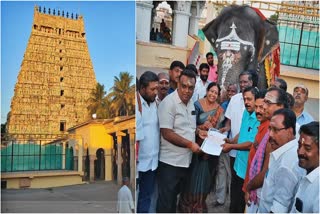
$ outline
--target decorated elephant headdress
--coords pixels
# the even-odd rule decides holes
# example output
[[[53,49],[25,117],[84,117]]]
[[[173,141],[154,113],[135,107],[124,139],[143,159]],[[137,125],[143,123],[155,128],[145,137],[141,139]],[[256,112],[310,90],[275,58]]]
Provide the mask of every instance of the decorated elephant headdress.
[[[239,72],[246,70],[254,70],[258,72],[259,77],[258,88],[266,88],[275,77],[279,75],[280,70],[279,51],[279,39],[277,28],[275,24],[266,19],[258,9],[247,6],[241,6],[233,5],[223,9],[219,15],[202,29],[206,37],[213,47],[218,57],[218,68],[219,84],[225,89],[229,83],[238,83]]]

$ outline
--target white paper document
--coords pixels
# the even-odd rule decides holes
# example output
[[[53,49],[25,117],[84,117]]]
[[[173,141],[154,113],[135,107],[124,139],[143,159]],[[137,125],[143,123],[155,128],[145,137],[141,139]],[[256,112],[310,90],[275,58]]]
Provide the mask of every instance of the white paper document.
[[[226,138],[226,135],[219,132],[219,131],[215,129],[211,129],[208,131],[208,135],[207,137],[204,141],[201,146],[201,148],[203,152],[211,155],[220,156],[222,149],[221,145],[225,143],[224,139]]]

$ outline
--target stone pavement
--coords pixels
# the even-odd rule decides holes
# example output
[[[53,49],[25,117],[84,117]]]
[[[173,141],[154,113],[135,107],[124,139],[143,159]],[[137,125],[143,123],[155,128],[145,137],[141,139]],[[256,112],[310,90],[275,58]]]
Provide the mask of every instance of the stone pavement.
[[[43,189],[1,189],[1,212],[4,213],[74,213],[116,213],[117,195],[119,188],[114,181],[98,181],[93,183],[79,185],[75,185],[63,187],[59,187]],[[134,198],[134,193],[132,190],[133,196]]]
[[[207,198],[207,201],[206,199],[208,209],[208,213],[229,213],[230,197],[229,193],[226,198],[226,200],[224,204],[220,206],[214,206],[215,198],[214,192],[211,192]]]

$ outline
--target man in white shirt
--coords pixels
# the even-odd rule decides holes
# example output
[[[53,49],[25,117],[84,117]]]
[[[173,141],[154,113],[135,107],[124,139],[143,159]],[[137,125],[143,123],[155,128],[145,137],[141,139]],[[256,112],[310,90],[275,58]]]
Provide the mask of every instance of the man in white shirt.
[[[289,107],[288,102],[288,98],[286,93],[283,89],[276,87],[270,87],[267,91],[266,96],[265,94],[264,102],[263,106],[264,116],[270,121],[274,113],[275,112],[280,109],[288,108]],[[259,203],[261,196],[261,191],[262,187],[268,167],[270,154],[272,151],[271,145],[268,142],[265,148],[264,153],[263,165],[261,171],[254,177],[250,180],[245,188],[249,191],[256,189],[257,191],[257,199],[256,204],[252,203],[251,204],[246,210],[249,210],[254,211],[258,209]],[[300,127],[298,123],[296,123],[296,139],[300,138],[299,137],[299,133],[298,132]],[[247,204],[248,205],[251,203]]]
[[[196,118],[194,105],[191,100],[195,86],[196,78],[195,74],[192,70],[184,69],[180,75],[177,90],[170,94],[160,103],[158,111],[161,134],[161,139],[159,165],[157,178],[158,182],[158,188],[159,194],[157,204],[157,213],[175,213],[176,209],[177,197],[186,178],[188,169],[191,162],[192,152],[200,152],[200,147],[195,142]]]
[[[129,178],[127,177],[123,177],[123,181],[122,179],[123,185],[118,192],[117,211],[119,213],[134,213],[134,206],[133,199],[131,191],[128,187],[129,183]]]
[[[155,101],[156,96],[158,92],[158,76],[154,73],[150,71],[146,71],[146,72],[142,74],[139,80],[140,87],[138,96],[141,102],[141,118],[143,129],[144,135],[143,133],[144,138],[140,140],[139,145],[139,154],[138,158],[137,169],[139,173],[139,190],[137,210],[138,213],[144,213],[149,211],[151,201],[151,197],[154,190],[156,171],[158,164],[159,149],[160,141],[160,137],[159,122],[157,112],[157,105]]]
[[[261,197],[258,209],[260,213],[267,213],[271,212],[276,213],[286,213],[290,211],[295,193],[298,186],[298,183],[305,174],[305,170],[298,166],[298,154],[297,156],[298,143],[295,137],[296,131],[296,118],[294,112],[289,109],[280,109],[275,111],[271,119],[269,127],[270,134],[269,135],[269,142],[273,150],[270,154],[269,165],[264,181],[261,192]]]
[[[238,134],[240,130],[243,113],[245,109],[245,107],[243,99],[243,95],[242,93],[245,88],[251,86],[256,86],[257,83],[253,81],[253,72],[249,71],[244,71],[239,74],[239,79],[240,93],[237,94],[233,96],[232,97],[226,110],[225,114],[226,120],[225,125],[226,126],[219,130],[223,133],[231,131],[230,132],[228,138],[232,139],[236,137]],[[230,160],[230,165],[227,167],[230,167],[231,175],[231,179],[236,177],[237,176],[234,169],[234,165],[236,154],[236,150],[232,150],[229,152]],[[222,204],[223,202],[222,200],[221,202],[217,201],[218,202],[216,205]],[[237,142],[237,139],[234,139],[234,142]],[[221,198],[220,194],[218,198]],[[236,199],[235,199],[231,201],[236,201]],[[232,206],[234,205],[230,205],[230,207]]]
[[[300,131],[300,136],[298,150],[299,166],[307,170],[307,175],[300,181],[297,193],[296,193],[291,211],[291,213],[299,212],[300,213],[319,213],[319,122],[312,122],[301,126]]]
[[[206,95],[207,89],[208,86],[211,81],[208,81],[209,67],[210,66],[206,63],[202,63],[199,68],[200,74],[199,78],[197,78],[194,92],[192,98],[193,102],[197,101],[197,100],[202,98]]]

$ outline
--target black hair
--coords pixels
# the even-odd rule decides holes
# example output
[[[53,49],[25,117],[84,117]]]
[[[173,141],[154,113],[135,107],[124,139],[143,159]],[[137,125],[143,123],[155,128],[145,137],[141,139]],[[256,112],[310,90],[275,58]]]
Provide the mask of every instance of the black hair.
[[[180,67],[181,69],[185,69],[185,65],[180,61],[173,61],[170,66],[170,70],[174,69],[176,67]]]
[[[255,96],[255,100],[260,99],[264,99],[265,95],[266,95],[267,91],[266,89],[263,89],[259,91],[258,92]]]
[[[198,72],[196,66],[193,64],[189,64],[186,66],[186,70],[187,69],[194,71],[197,76],[198,74]]]
[[[179,81],[183,75],[189,77],[190,78],[194,78],[196,82],[196,76],[194,72],[192,70],[188,69],[184,69],[181,73],[179,77]]]
[[[288,101],[288,106],[291,110],[294,105],[295,101],[293,95],[289,94],[291,93],[286,92]]]
[[[200,64],[199,71],[200,69],[200,71],[205,68],[209,70],[210,70],[210,68],[208,64],[207,63],[204,63]]]
[[[279,78],[274,81],[276,81],[280,83],[279,88],[284,89],[282,90],[287,91],[287,85],[286,81],[280,78]]]
[[[256,70],[248,70],[251,74],[251,76],[253,84],[252,86],[255,87],[259,86],[258,85],[259,78],[258,74]]]
[[[250,91],[254,96],[255,98],[256,96],[259,91],[259,89],[257,87],[249,86],[245,88],[242,93],[244,94],[245,92],[249,92]]]
[[[249,76],[248,79],[251,80],[252,80],[252,74],[247,70],[240,72],[239,77],[240,80],[240,77],[244,75],[248,75]]]
[[[136,76],[136,90],[137,92],[140,88],[140,86],[138,78]]]
[[[213,82],[209,83],[209,85],[207,87],[206,91],[209,91],[213,86],[217,86],[218,90],[218,95],[220,96],[221,89],[218,83],[214,82]]]
[[[283,105],[284,108],[289,108],[288,99],[286,92],[282,89],[276,87],[272,87],[268,89],[267,88],[267,92],[273,91],[277,91],[278,95],[277,99],[276,101],[277,105]]]
[[[240,78],[240,77],[244,75],[248,75],[248,78],[251,82],[252,80],[252,85],[253,87],[257,87],[259,78],[258,73],[254,70],[244,70],[246,71],[242,71],[239,75],[239,80]]]
[[[145,88],[149,85],[150,82],[158,82],[159,80],[158,76],[153,72],[151,71],[147,71],[143,73],[140,78],[139,81],[140,88],[138,89]]]
[[[307,124],[305,124],[301,126],[299,131],[300,135],[303,133],[313,138],[314,141],[318,148],[319,150],[319,121],[314,121]]]
[[[293,135],[296,135],[296,117],[295,113],[291,110],[287,108],[282,108],[284,109],[279,109],[274,112],[273,116],[279,115],[283,115],[284,117],[283,124],[285,128],[292,128],[293,130]]]
[[[211,56],[209,55],[213,56],[213,53],[212,52],[208,52],[206,55],[206,58],[208,58],[208,56]]]

